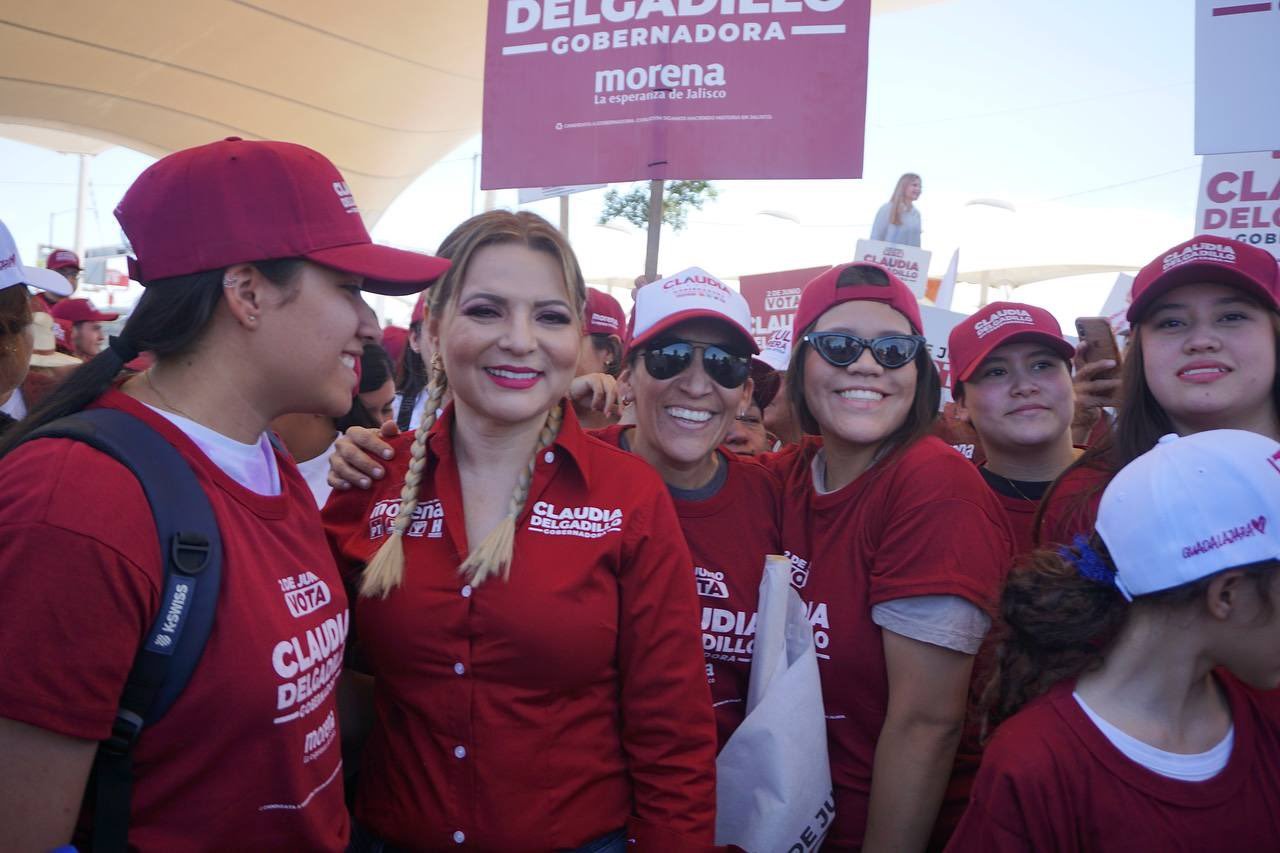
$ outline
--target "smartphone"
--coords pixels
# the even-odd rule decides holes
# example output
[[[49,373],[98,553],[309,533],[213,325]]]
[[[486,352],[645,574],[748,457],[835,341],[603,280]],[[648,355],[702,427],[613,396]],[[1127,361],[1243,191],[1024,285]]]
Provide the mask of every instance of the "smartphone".
[[[1116,340],[1108,318],[1104,317],[1081,317],[1076,319],[1075,326],[1079,339],[1088,345],[1084,357],[1088,363],[1106,359],[1114,361],[1117,367],[1098,374],[1095,379],[1116,379],[1119,374],[1120,355]]]

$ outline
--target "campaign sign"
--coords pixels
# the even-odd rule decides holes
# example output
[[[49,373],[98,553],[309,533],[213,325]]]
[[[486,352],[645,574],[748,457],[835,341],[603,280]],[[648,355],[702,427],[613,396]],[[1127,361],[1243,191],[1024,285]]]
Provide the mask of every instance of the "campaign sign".
[[[487,30],[483,124],[482,188],[489,189],[664,179],[784,179],[861,177],[863,155],[870,0],[490,0]]]
[[[939,372],[942,389],[942,405],[952,401],[951,392],[953,383],[949,350],[949,337],[952,329],[968,315],[944,309],[921,304],[920,308],[924,327],[923,332],[927,342],[926,345]]]
[[[811,280],[827,270],[827,266],[761,274],[740,276],[738,289],[749,305],[752,316],[752,332],[759,346],[763,349],[772,334],[779,331],[791,331],[802,288]]]
[[[924,298],[926,294],[929,264],[932,253],[915,247],[874,240],[859,239],[856,245],[855,260],[876,263],[887,268],[906,284],[918,298]]]
[[[605,184],[595,184],[593,185],[557,186],[530,188],[520,188],[518,194],[518,204],[525,204],[574,194],[591,190],[603,188]]]
[[[1280,152],[1254,153],[1204,156],[1197,208],[1196,231],[1248,243],[1266,249],[1280,260]]]
[[[1195,153],[1204,154],[1269,151],[1280,146],[1280,91],[1276,85],[1280,70],[1280,1],[1250,2],[1246,0],[1196,0],[1195,63]]]

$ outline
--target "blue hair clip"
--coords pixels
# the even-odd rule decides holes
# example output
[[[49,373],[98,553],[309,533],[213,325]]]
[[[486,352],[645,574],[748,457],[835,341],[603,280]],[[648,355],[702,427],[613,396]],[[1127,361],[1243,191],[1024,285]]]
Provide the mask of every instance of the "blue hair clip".
[[[1073,540],[1071,549],[1065,546],[1058,548],[1058,554],[1073,566],[1086,579],[1106,585],[1118,585],[1116,573],[1107,565],[1101,556],[1090,545],[1085,535],[1077,534]]]

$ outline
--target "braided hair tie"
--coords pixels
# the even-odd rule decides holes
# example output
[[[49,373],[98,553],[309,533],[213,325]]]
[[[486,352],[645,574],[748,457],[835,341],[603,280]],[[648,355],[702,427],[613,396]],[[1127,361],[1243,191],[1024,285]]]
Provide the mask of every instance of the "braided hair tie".
[[[1110,567],[1099,553],[1091,547],[1087,538],[1081,534],[1076,534],[1070,547],[1064,546],[1057,549],[1057,554],[1074,567],[1079,574],[1088,580],[1107,586],[1114,586],[1129,603],[1134,599],[1116,572]]]

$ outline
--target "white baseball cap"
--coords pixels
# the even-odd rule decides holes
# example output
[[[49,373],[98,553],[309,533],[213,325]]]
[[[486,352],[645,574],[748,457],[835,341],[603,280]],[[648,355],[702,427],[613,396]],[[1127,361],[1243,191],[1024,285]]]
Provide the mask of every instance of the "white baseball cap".
[[[1213,430],[1182,437],[1172,434],[1162,437],[1154,448],[1121,469],[1103,492],[1096,527],[1117,569],[1116,584],[1127,599],[1191,583],[1224,570],[1280,558],[1280,443],[1259,434],[1238,430]]]
[[[6,225],[0,220],[0,289],[26,284],[62,296],[69,296],[73,288],[72,284],[62,274],[51,270],[23,265],[14,240]]]
[[[31,326],[33,335],[33,347],[29,362],[31,367],[58,367],[79,365],[83,363],[79,358],[57,351],[54,329],[57,323],[50,314],[45,312],[34,312]]]
[[[758,359],[776,371],[784,371],[788,369],[792,346],[792,332],[790,328],[774,330],[766,340],[765,344]]]
[[[633,311],[633,325],[628,343],[629,352],[655,339],[672,327],[688,320],[702,318],[723,321],[739,337],[753,355],[760,351],[751,332],[751,312],[744,297],[701,268],[693,267],[642,287],[635,292],[635,305]]]

